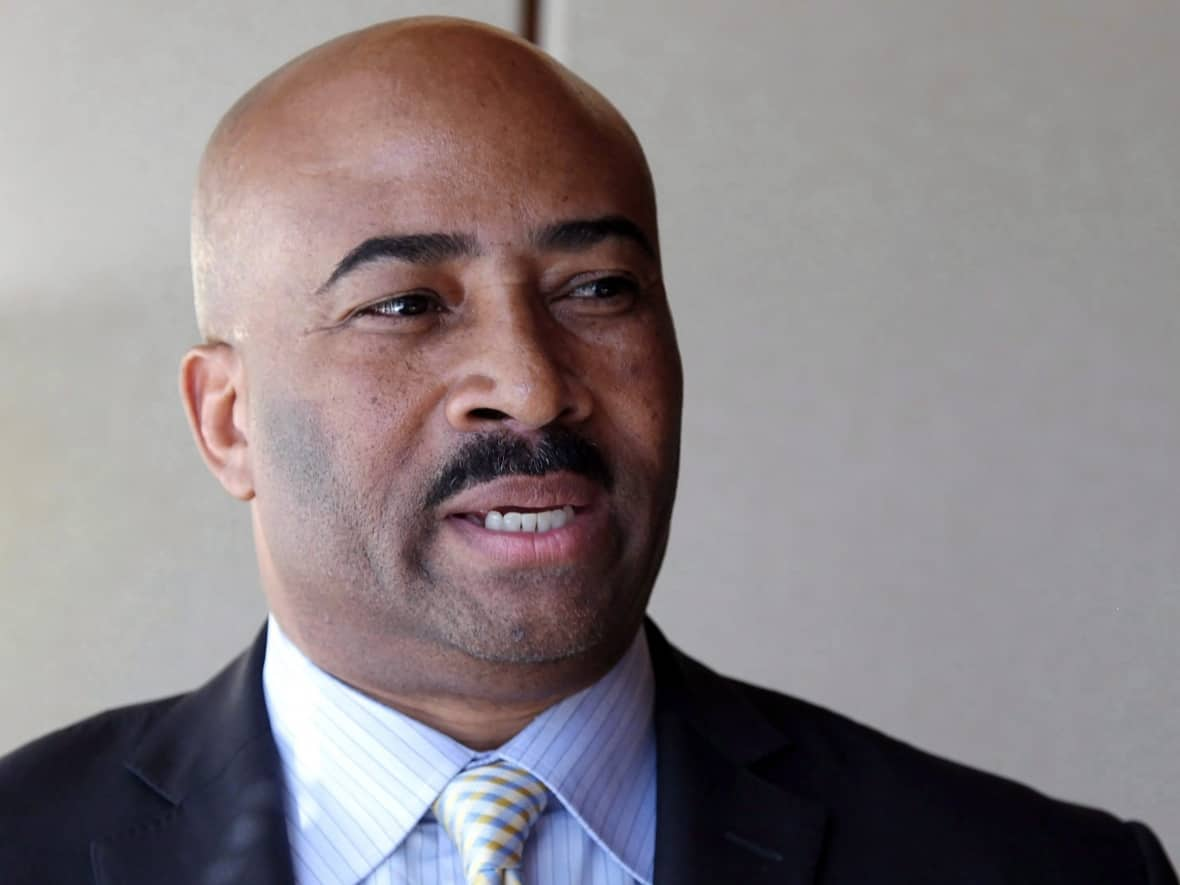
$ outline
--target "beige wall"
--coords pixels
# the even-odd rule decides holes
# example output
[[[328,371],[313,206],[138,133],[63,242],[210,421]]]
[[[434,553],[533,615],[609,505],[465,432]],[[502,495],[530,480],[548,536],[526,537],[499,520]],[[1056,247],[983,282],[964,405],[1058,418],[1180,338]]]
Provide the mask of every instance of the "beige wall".
[[[1180,593],[1180,290],[1180,7],[1157,0],[710,2],[679,0],[548,0],[546,43],[618,102],[648,146],[660,193],[665,260],[688,376],[684,471],[673,540],[653,611],[677,642],[723,669],[820,701],[943,754],[1018,777],[1052,793],[1151,820],[1174,856],[1180,853]],[[192,336],[183,230],[192,165],[215,116],[250,82],[298,49],[411,4],[224,4],[185,9],[61,0],[6,12],[0,57],[4,125],[0,211],[0,489],[0,669],[0,750],[98,707],[192,686],[246,641],[261,617],[244,509],[225,500],[193,454],[174,394],[174,362]],[[431,4],[511,25],[511,3]]]

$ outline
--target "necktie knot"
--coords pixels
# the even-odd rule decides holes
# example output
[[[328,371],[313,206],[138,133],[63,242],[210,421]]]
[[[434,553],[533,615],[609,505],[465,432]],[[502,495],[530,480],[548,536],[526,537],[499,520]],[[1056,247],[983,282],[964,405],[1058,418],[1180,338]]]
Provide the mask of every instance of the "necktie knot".
[[[544,785],[531,774],[506,762],[501,761],[460,772],[445,788],[433,805],[434,812],[458,848],[468,882],[472,885],[496,885],[517,883],[524,844],[530,830],[545,808],[549,796]]]

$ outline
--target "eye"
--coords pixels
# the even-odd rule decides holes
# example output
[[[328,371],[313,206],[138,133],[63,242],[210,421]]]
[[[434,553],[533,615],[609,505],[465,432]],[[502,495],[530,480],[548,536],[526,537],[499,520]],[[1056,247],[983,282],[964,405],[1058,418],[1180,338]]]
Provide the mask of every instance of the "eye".
[[[574,299],[599,300],[620,299],[633,297],[637,293],[638,285],[633,279],[625,276],[605,276],[579,283],[567,291],[566,296]]]
[[[411,292],[388,298],[365,307],[357,311],[357,316],[370,315],[403,318],[407,318],[442,312],[446,309],[438,296],[429,292]]]

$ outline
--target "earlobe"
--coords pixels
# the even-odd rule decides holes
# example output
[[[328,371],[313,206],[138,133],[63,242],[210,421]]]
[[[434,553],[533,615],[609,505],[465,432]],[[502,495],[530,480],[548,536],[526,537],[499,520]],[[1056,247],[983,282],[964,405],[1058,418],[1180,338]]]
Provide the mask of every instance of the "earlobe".
[[[254,491],[249,449],[246,431],[247,423],[244,392],[243,368],[238,353],[229,344],[213,344],[194,347],[185,354],[180,367],[180,395],[199,451],[210,470],[228,492],[236,498],[245,501],[254,498]]]

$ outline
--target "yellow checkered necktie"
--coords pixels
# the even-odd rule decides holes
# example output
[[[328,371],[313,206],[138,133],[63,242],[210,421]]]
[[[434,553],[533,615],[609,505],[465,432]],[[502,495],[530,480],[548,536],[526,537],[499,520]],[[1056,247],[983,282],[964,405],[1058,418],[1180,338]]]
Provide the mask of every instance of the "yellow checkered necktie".
[[[544,785],[528,772],[504,762],[500,761],[461,772],[446,787],[434,803],[433,810],[459,850],[468,885],[523,885],[519,871],[524,843],[531,828],[546,806],[548,794]]]

